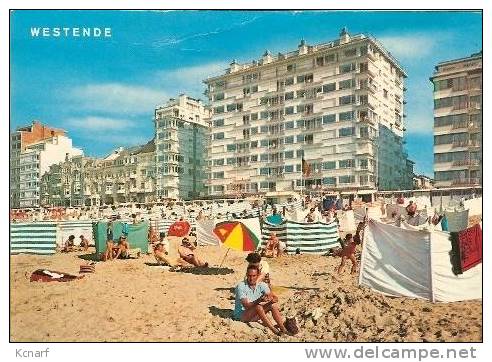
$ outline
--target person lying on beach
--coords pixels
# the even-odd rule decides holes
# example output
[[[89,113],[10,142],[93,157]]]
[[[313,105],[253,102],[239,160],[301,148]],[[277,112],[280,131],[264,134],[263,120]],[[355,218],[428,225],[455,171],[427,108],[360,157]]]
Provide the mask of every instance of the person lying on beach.
[[[74,235],[70,235],[66,242],[64,243],[64,247],[62,250],[62,252],[70,252],[74,251],[74,243],[75,237]]]
[[[340,266],[337,269],[337,273],[340,274],[343,270],[346,259],[350,259],[352,263],[351,274],[355,274],[356,272],[357,266],[357,262],[355,256],[355,249],[357,244],[355,242],[353,237],[350,233],[346,235],[345,240],[344,246],[339,255],[342,258]]]
[[[266,260],[262,259],[261,255],[255,252],[248,254],[247,258],[246,256],[246,261],[248,262],[248,266],[253,265],[258,267],[259,271],[259,275],[257,280],[258,284],[260,282],[265,282],[269,287],[271,290],[270,269],[269,265]]]
[[[120,236],[118,243],[118,247],[114,256],[115,260],[121,257],[122,259],[127,258],[128,259],[130,246],[125,235],[124,234]]]
[[[89,242],[85,237],[84,235],[80,235],[80,239],[81,239],[80,243],[80,247],[82,247],[84,251],[87,251],[89,246]]]
[[[188,237],[187,239],[186,237],[182,239],[182,243],[181,244],[178,248],[178,252],[180,256],[180,258],[187,262],[188,263],[193,265],[197,267],[208,267],[208,263],[201,260],[196,254],[196,247],[190,243]]]
[[[259,272],[258,266],[254,265],[248,265],[246,275],[246,280],[241,282],[236,286],[235,293],[235,300],[234,319],[244,322],[260,321],[274,333],[280,335],[288,332],[284,325],[284,319],[279,311],[278,302],[278,297],[273,294],[267,284],[263,282],[258,282]],[[273,324],[267,316],[267,312],[271,312],[273,318],[277,324],[277,329]]]
[[[164,244],[160,243],[159,243],[155,246],[154,251],[154,256],[158,264],[168,265],[175,268],[176,267],[181,266],[181,265],[178,260],[174,260],[169,256],[169,252],[166,249]]]

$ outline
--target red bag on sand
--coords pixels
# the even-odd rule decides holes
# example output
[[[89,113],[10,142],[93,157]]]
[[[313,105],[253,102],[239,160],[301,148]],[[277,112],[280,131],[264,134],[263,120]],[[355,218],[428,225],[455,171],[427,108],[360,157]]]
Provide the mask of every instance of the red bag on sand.
[[[168,236],[184,237],[184,236],[188,235],[189,232],[191,228],[191,225],[186,221],[177,221],[170,226],[168,230]]]

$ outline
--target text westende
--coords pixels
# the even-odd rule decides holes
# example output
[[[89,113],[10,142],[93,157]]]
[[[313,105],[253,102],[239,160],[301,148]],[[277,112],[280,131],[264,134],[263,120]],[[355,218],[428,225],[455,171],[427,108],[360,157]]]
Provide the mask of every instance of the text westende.
[[[31,37],[55,37],[53,38],[62,37],[81,37],[86,38],[90,37],[99,38],[110,38],[112,35],[112,29],[109,27],[31,27],[30,29]]]

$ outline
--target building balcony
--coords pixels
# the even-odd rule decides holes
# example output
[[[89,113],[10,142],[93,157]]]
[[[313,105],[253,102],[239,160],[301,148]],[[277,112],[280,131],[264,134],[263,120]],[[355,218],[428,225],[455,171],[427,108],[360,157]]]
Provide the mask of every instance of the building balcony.
[[[358,120],[358,122],[372,124],[370,125],[375,125],[376,121],[368,117],[359,117]]]
[[[376,71],[377,70],[373,70],[372,67],[368,67],[368,69],[360,70],[359,69],[358,74],[368,75],[372,77],[376,77],[377,76]]]
[[[476,160],[456,160],[458,161],[453,161],[452,164],[454,166],[466,166],[477,165],[480,163]]]
[[[377,61],[377,58],[375,54],[370,51],[369,50],[366,54],[367,58],[373,61]]]
[[[105,190],[105,195],[112,195],[113,192],[111,190],[107,190],[106,192]]]
[[[480,179],[478,178],[470,178],[468,179],[460,179],[454,180],[451,182],[452,186],[469,186],[480,185]]]
[[[469,125],[468,126],[468,132],[471,133],[479,133],[481,131],[481,127],[479,125],[471,124]]]
[[[469,111],[473,111],[480,110],[481,108],[481,104],[477,102],[470,102],[468,105],[468,109]]]
[[[471,148],[481,148],[481,143],[479,141],[475,140],[472,140],[468,141],[468,147]]]
[[[452,125],[452,129],[455,130],[460,129],[464,129],[468,128],[468,123],[466,122],[458,122],[460,123],[455,123]]]
[[[467,147],[469,146],[469,141],[454,141],[452,144],[452,148],[456,148]]]

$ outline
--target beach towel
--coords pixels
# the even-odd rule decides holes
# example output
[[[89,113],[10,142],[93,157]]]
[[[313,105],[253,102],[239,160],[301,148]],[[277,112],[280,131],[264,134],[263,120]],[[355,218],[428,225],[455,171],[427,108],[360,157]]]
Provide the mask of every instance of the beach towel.
[[[85,276],[77,276],[61,272],[44,269],[38,269],[31,274],[30,281],[32,282],[36,281],[43,282],[50,282],[54,281],[59,282],[68,282],[77,279],[83,278]]]
[[[184,237],[188,234],[191,228],[191,224],[186,221],[177,221],[170,226],[168,232],[168,236]]]
[[[452,245],[453,255],[452,259],[453,263],[453,272],[456,274],[461,274],[479,264],[482,262],[482,228],[478,224],[459,232],[452,232],[450,237]]]

